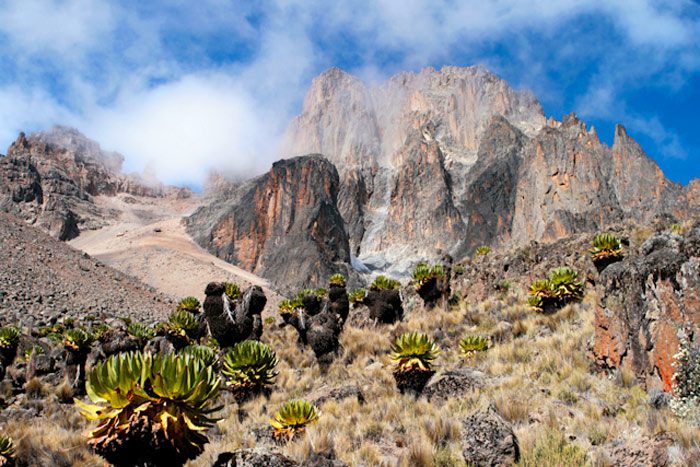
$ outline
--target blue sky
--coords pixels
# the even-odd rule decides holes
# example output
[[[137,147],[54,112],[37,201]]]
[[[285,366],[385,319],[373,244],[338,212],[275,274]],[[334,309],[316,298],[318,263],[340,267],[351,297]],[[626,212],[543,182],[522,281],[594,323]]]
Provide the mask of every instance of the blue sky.
[[[210,168],[223,168],[243,178],[262,172],[278,157],[274,146],[289,120],[298,112],[311,78],[330,66],[338,66],[368,81],[380,81],[401,70],[419,70],[426,66],[483,64],[518,88],[531,88],[542,103],[547,116],[561,117],[572,111],[597,128],[601,140],[611,143],[615,123],[621,122],[671,179],[683,183],[700,175],[700,134],[697,113],[700,96],[700,7],[696,1],[609,0],[605,1],[552,0],[485,1],[413,0],[362,2],[281,1],[239,2],[219,0],[122,0],[3,0],[0,4],[0,148],[6,148],[20,130],[35,131],[57,123],[75,126],[107,148],[124,153],[128,169],[150,169],[167,182],[200,184]]]

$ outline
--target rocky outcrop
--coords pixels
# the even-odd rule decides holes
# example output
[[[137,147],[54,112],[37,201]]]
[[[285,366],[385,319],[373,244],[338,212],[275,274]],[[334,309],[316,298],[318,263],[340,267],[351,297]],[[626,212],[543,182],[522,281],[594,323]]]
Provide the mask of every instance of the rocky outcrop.
[[[649,238],[638,251],[632,251],[621,261],[608,266],[600,275],[601,297],[595,315],[595,339],[592,350],[592,356],[599,367],[605,369],[628,368],[649,389],[661,388],[666,391],[671,390],[674,371],[674,356],[678,353],[680,336],[686,335],[691,343],[700,339],[700,223],[696,223],[684,236],[666,233],[656,234]]]
[[[340,272],[349,275],[351,259],[347,232],[337,206],[339,184],[338,173],[333,165],[317,154],[275,162],[267,174],[247,182],[233,190],[228,196],[217,198],[212,204],[202,207],[187,219],[187,230],[198,243],[219,257],[267,279],[281,290],[295,289],[301,286],[316,287],[325,283],[330,275]]]
[[[14,214],[31,224],[40,227],[59,240],[69,240],[77,236],[81,230],[96,229],[108,223],[118,213],[108,211],[95,205],[93,198],[100,195],[112,196],[118,193],[127,193],[140,196],[162,196],[173,189],[164,187],[158,183],[136,174],[125,175],[121,171],[124,157],[117,153],[103,151],[96,142],[90,140],[76,130],[62,127],[56,127],[49,131],[36,133],[27,137],[22,133],[10,147],[6,157],[0,157],[0,210]]]
[[[429,68],[417,73],[401,73],[381,84],[369,85],[335,68],[314,79],[300,115],[288,126],[282,152],[294,155],[318,151],[335,164],[340,174],[339,207],[349,234],[351,251],[368,268],[403,275],[419,260],[435,261],[445,252],[461,257],[481,244],[516,246],[535,240],[551,241],[578,232],[598,230],[613,223],[628,221],[648,221],[659,212],[683,217],[700,206],[697,183],[685,188],[669,181],[621,126],[617,126],[613,147],[600,143],[596,133],[572,114],[559,121],[545,119],[540,105],[530,93],[516,91],[483,67],[445,67],[438,71]]]

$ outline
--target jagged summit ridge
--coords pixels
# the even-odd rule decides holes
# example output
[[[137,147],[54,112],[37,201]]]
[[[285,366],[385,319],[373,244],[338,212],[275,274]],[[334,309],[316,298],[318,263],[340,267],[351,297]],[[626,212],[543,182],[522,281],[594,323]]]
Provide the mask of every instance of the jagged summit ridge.
[[[642,221],[662,212],[681,216],[689,209],[688,201],[697,198],[695,192],[668,181],[654,161],[649,158],[621,126],[616,127],[615,143],[611,148],[600,142],[594,128],[589,129],[574,113],[559,121],[545,118],[542,107],[531,92],[515,90],[481,65],[466,68],[447,66],[438,70],[429,67],[417,73],[403,72],[380,84],[368,84],[336,68],[325,71],[312,82],[301,113],[290,123],[281,148],[284,154],[321,153],[337,166],[340,177],[339,208],[348,230],[352,252],[369,267],[402,274],[419,259],[436,258],[447,252],[460,256],[481,243],[517,245],[534,240],[550,240],[581,230],[592,230],[627,218]]]

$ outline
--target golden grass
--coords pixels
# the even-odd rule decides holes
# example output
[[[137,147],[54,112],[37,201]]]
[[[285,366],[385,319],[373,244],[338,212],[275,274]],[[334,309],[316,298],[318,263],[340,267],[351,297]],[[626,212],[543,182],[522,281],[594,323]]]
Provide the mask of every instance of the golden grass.
[[[347,325],[340,338],[343,352],[327,369],[319,367],[310,348],[302,348],[292,327],[267,327],[262,339],[276,350],[279,360],[277,381],[269,400],[261,396],[238,407],[229,395],[223,395],[224,408],[204,454],[187,465],[210,466],[219,453],[257,445],[253,431],[267,427],[270,418],[286,400],[293,398],[315,399],[321,389],[353,384],[362,390],[366,403],[362,404],[353,397],[341,400],[328,400],[320,405],[321,417],[301,435],[276,449],[302,464],[312,453],[334,451],[338,458],[350,465],[421,466],[464,466],[460,445],[461,418],[477,408],[493,402],[499,412],[512,423],[520,442],[524,465],[573,465],[583,459],[590,465],[605,465],[604,446],[628,432],[651,436],[662,431],[670,434],[681,459],[700,446],[700,432],[673,418],[668,409],[658,410],[649,405],[647,396],[630,374],[621,371],[617,378],[591,373],[586,351],[593,334],[594,293],[590,293],[582,303],[570,305],[551,316],[538,315],[526,308],[525,293],[512,287],[498,297],[481,303],[460,302],[449,310],[414,307],[399,324],[361,328]],[[388,349],[394,337],[406,331],[420,331],[431,335],[442,349],[434,365],[438,373],[458,367],[471,367],[485,374],[483,386],[461,397],[437,403],[397,393]],[[63,420],[44,424],[17,423],[7,429],[15,439],[28,439],[22,449],[46,443],[49,453],[71,451],[69,459],[77,465],[92,465],[96,458],[89,454],[79,433],[87,424],[64,413]],[[502,335],[490,350],[465,358],[459,350],[459,340],[466,334],[490,335],[501,322],[512,323],[512,336]],[[610,416],[603,415],[605,406],[618,407]],[[67,399],[61,388],[49,397]],[[70,411],[74,407],[55,404],[62,407]]]

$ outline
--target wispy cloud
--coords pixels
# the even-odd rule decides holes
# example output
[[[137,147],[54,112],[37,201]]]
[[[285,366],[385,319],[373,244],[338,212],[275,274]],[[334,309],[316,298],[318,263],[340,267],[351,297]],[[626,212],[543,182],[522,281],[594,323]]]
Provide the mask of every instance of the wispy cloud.
[[[223,0],[180,1],[38,0],[8,0],[0,4],[0,145],[6,147],[18,131],[41,129],[55,123],[75,125],[107,147],[124,153],[131,168],[151,167],[168,182],[201,182],[211,167],[245,176],[263,171],[276,156],[275,142],[298,107],[310,79],[324,68],[335,64],[372,79],[382,79],[400,69],[416,69],[429,65],[486,63],[518,86],[531,87],[545,101],[570,108],[592,118],[626,118],[628,126],[649,136],[674,157],[683,157],[682,138],[662,124],[659,115],[641,115],[626,103],[626,90],[655,86],[677,93],[700,68],[700,10],[694,2],[680,0],[660,3],[649,0],[594,2],[580,0],[478,1],[433,0],[324,2],[268,0],[258,3],[236,3]]]

